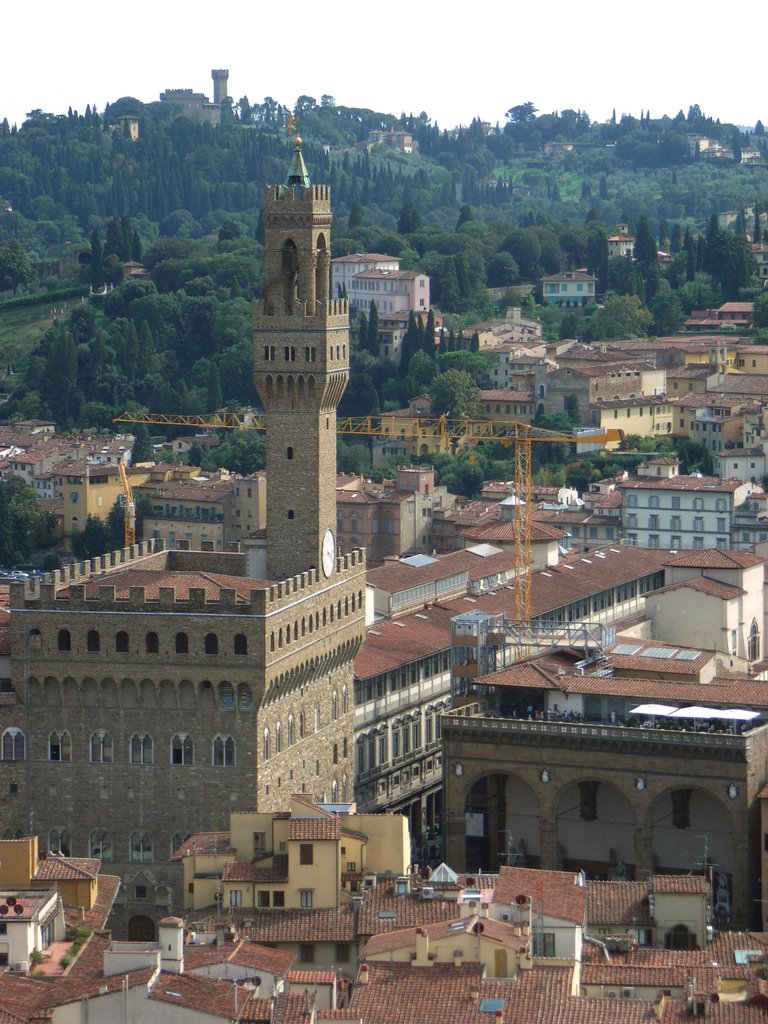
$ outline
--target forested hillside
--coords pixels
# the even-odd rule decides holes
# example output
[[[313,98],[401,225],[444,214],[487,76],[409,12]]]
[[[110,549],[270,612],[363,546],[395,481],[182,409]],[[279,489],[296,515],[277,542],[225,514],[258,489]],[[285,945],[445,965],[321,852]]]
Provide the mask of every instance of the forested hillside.
[[[476,121],[464,130],[444,131],[425,115],[396,116],[337,106],[329,95],[317,102],[305,95],[294,108],[312,180],[331,183],[334,203],[333,255],[366,250],[399,255],[403,269],[419,268],[432,276],[432,299],[449,328],[436,362],[431,324],[412,322],[406,361],[399,371],[374,356],[369,324],[354,325],[361,344],[342,410],[354,414],[396,407],[430,385],[438,369],[463,369],[482,382],[483,356],[470,350],[471,324],[496,312],[488,293],[518,284],[537,284],[542,275],[585,265],[597,277],[606,308],[579,314],[557,310],[544,314],[549,336],[607,337],[676,331],[690,309],[759,293],[749,241],[762,239],[768,198],[768,168],[758,161],[767,149],[762,123],[748,133],[705,116],[696,106],[672,118],[626,117],[597,125],[581,110],[539,115],[530,102],[512,107],[501,127]],[[53,114],[35,110],[19,128],[0,123],[0,295],[16,305],[55,291],[117,286],[102,299],[81,304],[75,295],[38,342],[2,351],[10,399],[0,411],[3,416],[51,416],[62,426],[108,426],[112,416],[131,403],[159,411],[202,412],[223,404],[255,401],[250,378],[250,303],[263,287],[260,212],[263,185],[284,179],[287,162],[286,109],[270,97],[254,105],[245,98],[225,107],[219,128],[173,116],[167,105],[124,98],[97,112]],[[607,237],[617,223],[627,223],[637,238],[636,260],[608,260]],[[408,156],[382,144],[365,147],[370,132],[394,128],[413,132],[417,151]],[[725,151],[719,160],[702,159],[692,138],[705,135]],[[150,278],[121,283],[125,260],[142,261]],[[127,138],[118,119],[127,112],[139,116],[139,139]],[[656,248],[671,252],[671,262],[658,263]],[[740,211],[726,227],[716,214]],[[738,162],[751,151],[758,163]]]

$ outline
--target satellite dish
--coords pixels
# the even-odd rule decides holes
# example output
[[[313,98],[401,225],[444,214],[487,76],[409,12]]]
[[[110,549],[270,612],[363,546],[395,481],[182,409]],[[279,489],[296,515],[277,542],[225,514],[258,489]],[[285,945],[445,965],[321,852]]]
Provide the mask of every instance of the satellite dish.
[[[8,906],[12,907],[16,905],[18,899],[14,896],[9,896],[6,901],[8,905]]]
[[[8,906],[4,904],[0,906],[0,915],[4,916],[8,914],[9,910]]]
[[[515,898],[515,903],[519,906],[525,905],[528,901],[527,897],[523,894],[518,894]]]
[[[16,904],[13,909],[15,914],[20,915],[24,912],[24,908],[20,904]]]
[[[484,926],[482,922],[476,922],[472,929],[475,934],[481,934],[484,930]]]

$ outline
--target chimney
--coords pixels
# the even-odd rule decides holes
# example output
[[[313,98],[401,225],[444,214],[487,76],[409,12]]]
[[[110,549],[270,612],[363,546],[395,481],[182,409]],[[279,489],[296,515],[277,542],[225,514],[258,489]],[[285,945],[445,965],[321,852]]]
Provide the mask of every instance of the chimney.
[[[415,966],[429,966],[431,962],[429,959],[429,938],[424,928],[420,927],[416,929],[416,953]]]
[[[358,984],[367,984],[369,981],[369,968],[367,963],[363,963],[360,968],[358,979]]]
[[[161,961],[161,969],[171,973],[180,974],[184,972],[184,933],[182,920],[175,917],[167,917],[160,920],[158,930]]]

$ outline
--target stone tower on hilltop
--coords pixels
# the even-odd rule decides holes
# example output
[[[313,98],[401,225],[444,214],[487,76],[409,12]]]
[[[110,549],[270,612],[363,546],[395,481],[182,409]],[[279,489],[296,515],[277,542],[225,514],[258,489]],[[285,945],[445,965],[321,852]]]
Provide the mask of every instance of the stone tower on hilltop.
[[[214,104],[221,105],[228,95],[228,83],[229,71],[225,69],[213,69],[211,72],[213,84],[213,100]]]
[[[297,137],[291,165],[284,185],[267,187],[264,208],[266,286],[263,304],[254,311],[253,342],[254,382],[266,413],[268,500],[267,539],[267,575],[279,580],[310,568],[321,570],[326,578],[332,574],[336,552],[335,539],[336,409],[348,381],[349,328],[347,300],[330,298],[330,230],[332,222],[329,185],[312,185],[301,154],[301,139]]]

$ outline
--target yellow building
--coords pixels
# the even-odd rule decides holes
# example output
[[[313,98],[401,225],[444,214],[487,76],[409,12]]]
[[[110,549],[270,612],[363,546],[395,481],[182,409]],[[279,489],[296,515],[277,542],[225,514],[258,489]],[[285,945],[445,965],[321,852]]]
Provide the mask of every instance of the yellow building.
[[[675,404],[666,397],[647,397],[602,402],[592,408],[599,413],[599,424],[601,428],[621,430],[626,434],[655,437],[661,437],[672,433]],[[609,449],[616,449],[620,442],[608,442],[605,447]]]
[[[219,903],[223,908],[251,907],[296,909],[333,908],[349,903],[365,875],[389,871],[403,875],[409,867],[410,843],[407,817],[393,814],[358,814],[348,810],[331,810],[297,794],[291,798],[289,813],[232,812],[230,819],[231,833],[206,833],[190,836],[172,856],[183,863],[185,909],[199,909]]]
[[[38,890],[47,891],[56,883],[64,905],[82,907],[84,911],[90,911],[96,902],[98,894],[98,874],[100,863],[96,858],[73,858],[39,852],[37,835],[14,839],[0,839],[0,889]]]
[[[55,496],[64,499],[63,517],[64,534],[67,539],[84,528],[89,515],[105,520],[122,491],[116,464],[98,464],[80,460],[58,464],[55,473]],[[130,471],[131,485],[136,486],[146,481],[149,475],[148,469]]]

